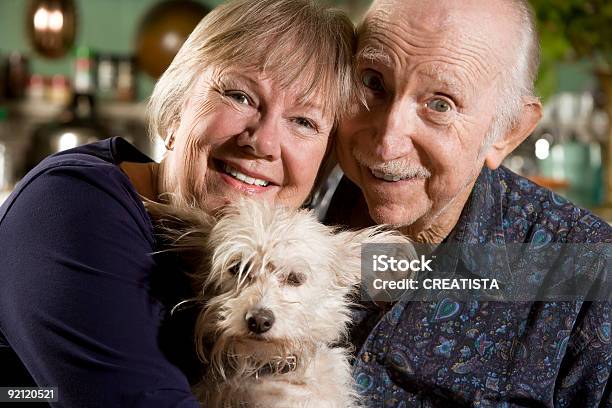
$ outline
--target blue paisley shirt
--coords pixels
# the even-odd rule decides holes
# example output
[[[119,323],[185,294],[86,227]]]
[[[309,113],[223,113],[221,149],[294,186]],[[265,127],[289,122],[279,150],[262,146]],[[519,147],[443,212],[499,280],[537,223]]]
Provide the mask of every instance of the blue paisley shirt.
[[[352,338],[357,350],[354,363],[354,377],[367,407],[612,407],[610,374],[612,369],[611,304],[603,301],[513,302],[456,301],[445,298],[436,302],[401,300],[386,308],[370,303],[356,312]],[[612,228],[593,214],[572,204],[562,197],[523,178],[502,167],[494,171],[483,169],[457,225],[445,241],[451,243],[528,243],[533,241],[568,243],[612,243]],[[366,224],[345,203],[355,204],[359,191],[344,178],[335,195],[325,222],[361,227]],[[486,277],[486,271],[471,271],[478,276]],[[610,264],[606,264],[604,272],[609,274]]]

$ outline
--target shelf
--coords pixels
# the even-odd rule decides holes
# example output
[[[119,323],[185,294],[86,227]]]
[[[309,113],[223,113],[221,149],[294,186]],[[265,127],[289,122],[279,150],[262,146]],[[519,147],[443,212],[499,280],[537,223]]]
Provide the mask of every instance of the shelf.
[[[21,119],[26,118],[41,121],[50,120],[56,117],[64,110],[64,106],[59,104],[42,101],[21,101],[19,102],[10,102],[5,105],[8,109],[9,115],[9,119]],[[121,102],[107,102],[103,101],[96,104],[97,114],[103,117],[144,122],[146,114],[146,102],[135,103]]]

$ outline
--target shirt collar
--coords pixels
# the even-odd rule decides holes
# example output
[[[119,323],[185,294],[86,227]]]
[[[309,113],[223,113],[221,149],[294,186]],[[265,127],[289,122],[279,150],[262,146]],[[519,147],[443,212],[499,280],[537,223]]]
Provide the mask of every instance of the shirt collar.
[[[498,171],[492,171],[484,166],[475,183],[469,198],[455,227],[445,242],[452,243],[479,244],[489,243],[494,244],[504,245],[506,241],[503,228],[502,207],[502,186]]]
[[[448,255],[454,260],[449,264],[451,268],[448,272],[455,273],[460,264],[472,274],[484,278],[494,278],[500,281],[508,281],[510,270],[507,259],[506,239],[503,226],[503,195],[507,187],[500,177],[498,169],[493,171],[484,166],[474,185],[469,198],[456,225],[444,242],[443,247],[447,247],[449,251]],[[500,266],[500,260],[506,261]]]

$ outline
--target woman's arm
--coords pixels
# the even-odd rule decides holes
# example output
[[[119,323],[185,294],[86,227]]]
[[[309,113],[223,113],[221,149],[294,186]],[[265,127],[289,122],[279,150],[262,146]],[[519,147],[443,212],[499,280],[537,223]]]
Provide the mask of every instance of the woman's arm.
[[[154,265],[151,257],[152,243],[143,228],[142,211],[124,198],[129,196],[121,188],[129,188],[125,177],[117,170],[107,168],[62,166],[45,172],[23,189],[0,223],[0,327],[6,338],[39,386],[57,386],[61,406],[104,407],[198,407],[197,403],[183,374],[166,360],[158,347],[157,339],[161,310],[161,304],[149,295],[149,276]]]

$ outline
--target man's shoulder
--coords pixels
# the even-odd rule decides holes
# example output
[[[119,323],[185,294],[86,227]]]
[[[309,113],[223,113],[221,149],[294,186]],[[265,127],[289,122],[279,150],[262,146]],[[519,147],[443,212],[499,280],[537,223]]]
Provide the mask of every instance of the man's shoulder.
[[[502,214],[504,230],[508,238],[516,242],[529,242],[536,237],[553,242],[582,243],[612,242],[612,226],[587,209],[581,208],[562,196],[519,175],[501,166],[497,171],[501,185],[502,201]]]

